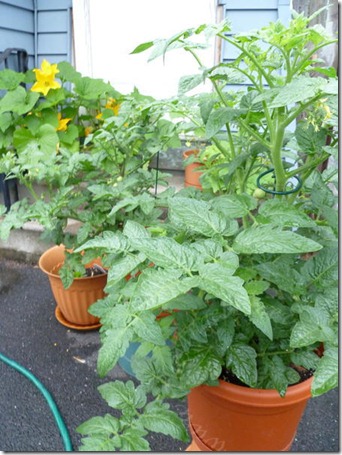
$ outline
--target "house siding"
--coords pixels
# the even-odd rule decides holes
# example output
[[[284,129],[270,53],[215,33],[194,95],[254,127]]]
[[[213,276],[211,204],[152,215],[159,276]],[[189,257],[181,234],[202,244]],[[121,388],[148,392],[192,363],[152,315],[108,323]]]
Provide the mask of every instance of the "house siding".
[[[72,0],[0,0],[0,53],[8,48],[23,48],[28,52],[29,58],[28,68],[39,66],[44,58],[52,62],[58,62],[63,60],[72,61],[72,25],[71,16]],[[14,62],[9,66],[17,69]]]

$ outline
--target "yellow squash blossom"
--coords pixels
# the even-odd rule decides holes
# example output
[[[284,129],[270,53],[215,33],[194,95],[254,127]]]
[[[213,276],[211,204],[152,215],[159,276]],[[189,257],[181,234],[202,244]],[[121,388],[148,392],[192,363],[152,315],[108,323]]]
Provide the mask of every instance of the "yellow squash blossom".
[[[33,69],[34,74],[35,73],[37,82],[32,86],[31,91],[41,93],[46,96],[50,89],[57,89],[62,86],[55,80],[55,76],[59,71],[56,64],[51,64],[45,60],[43,60],[40,70],[39,68]]]
[[[118,103],[116,99],[112,98],[108,98],[108,99],[105,105],[105,109],[109,109],[113,111],[114,115],[117,116],[119,112],[120,107],[120,103]],[[100,113],[96,115],[96,119],[101,119],[103,114],[100,111]]]
[[[90,134],[92,133],[93,129],[91,126],[89,126],[85,128],[84,133],[86,137]]]
[[[65,131],[67,129],[67,125],[71,120],[71,118],[66,118],[62,119],[62,117],[61,113],[58,113],[58,122],[57,131]]]
[[[116,99],[112,98],[109,98],[105,106],[105,108],[110,109],[113,111],[114,115],[116,115],[117,117],[120,107],[120,103],[117,102]]]

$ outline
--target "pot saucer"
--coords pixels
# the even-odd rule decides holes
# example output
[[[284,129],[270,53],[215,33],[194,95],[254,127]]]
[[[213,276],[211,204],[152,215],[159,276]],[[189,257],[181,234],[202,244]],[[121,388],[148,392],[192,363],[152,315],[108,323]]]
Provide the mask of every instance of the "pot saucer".
[[[56,306],[55,312],[55,316],[58,321],[59,322],[63,325],[69,328],[76,330],[80,330],[84,331],[89,330],[93,330],[97,329],[101,327],[101,323],[99,323],[88,325],[82,325],[73,323],[66,320],[58,306]]]

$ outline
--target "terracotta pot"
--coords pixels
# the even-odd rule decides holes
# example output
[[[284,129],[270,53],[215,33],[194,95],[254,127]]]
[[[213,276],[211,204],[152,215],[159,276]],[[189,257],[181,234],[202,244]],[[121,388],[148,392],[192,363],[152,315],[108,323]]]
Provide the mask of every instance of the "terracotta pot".
[[[301,383],[288,388],[285,397],[281,398],[276,390],[270,390],[254,389],[236,385],[221,381],[217,387],[203,385],[192,389],[188,397],[189,426],[193,439],[192,444],[188,447],[188,451],[275,451],[288,451],[292,444],[300,421],[308,400],[311,396],[311,386],[313,377]]]
[[[200,177],[203,173],[198,171],[198,167],[202,165],[198,162],[194,161],[194,162],[186,166],[185,168],[184,183],[185,187],[191,186],[195,187],[202,190],[202,186],[200,182]],[[199,151],[198,149],[191,149],[193,150],[188,150],[183,153],[183,156],[185,159],[192,155],[197,155]]]
[[[87,328],[93,328],[93,326],[99,326],[99,319],[88,313],[89,306],[105,296],[104,290],[107,280],[106,274],[89,277],[75,278],[71,286],[67,289],[65,289],[58,272],[64,261],[64,246],[55,246],[43,253],[39,260],[39,266],[42,271],[48,275],[49,280],[53,294],[57,304],[57,308],[61,313],[58,318],[58,313],[56,312],[57,319],[63,324],[69,327],[82,329]],[[100,265],[101,261],[97,259],[86,265],[90,266],[96,263]]]

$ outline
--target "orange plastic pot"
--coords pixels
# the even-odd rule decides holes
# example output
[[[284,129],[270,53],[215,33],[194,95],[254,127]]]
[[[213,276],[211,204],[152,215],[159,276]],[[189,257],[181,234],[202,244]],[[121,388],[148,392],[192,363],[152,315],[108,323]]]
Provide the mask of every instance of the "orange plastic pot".
[[[202,174],[202,172],[198,171],[198,167],[202,165],[198,162],[194,161],[194,162],[186,166],[185,165],[184,183],[185,187],[192,186],[202,190],[202,186],[200,182],[200,177]],[[183,153],[183,156],[185,159],[192,155],[197,155],[199,151],[198,149],[191,149],[193,150],[188,150]]]
[[[217,387],[203,385],[192,389],[188,397],[189,426],[193,439],[192,444],[188,447],[188,451],[278,451],[288,451],[292,444],[300,421],[308,400],[311,396],[311,388],[312,378],[301,383],[287,388],[286,396],[282,398],[276,390],[253,389],[228,383],[221,381]]]
[[[64,246],[55,246],[43,253],[39,260],[39,267],[48,277],[54,298],[57,304],[56,318],[63,324],[69,327],[82,330],[99,326],[99,319],[88,312],[89,306],[105,296],[104,289],[107,282],[107,274],[99,275],[88,277],[75,278],[71,286],[67,289],[65,289],[58,272],[63,264],[65,256],[65,250]],[[101,261],[97,259],[86,265],[89,267],[95,263],[101,265]]]

